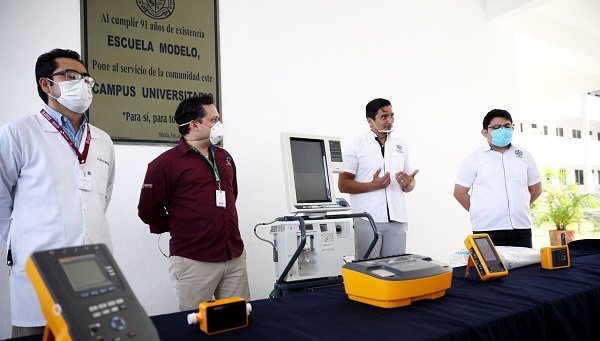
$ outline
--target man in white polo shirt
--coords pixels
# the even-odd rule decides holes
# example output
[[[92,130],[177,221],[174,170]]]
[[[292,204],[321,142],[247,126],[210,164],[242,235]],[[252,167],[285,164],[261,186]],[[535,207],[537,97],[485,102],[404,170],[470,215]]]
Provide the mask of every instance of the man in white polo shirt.
[[[485,145],[474,151],[463,160],[456,181],[454,192],[454,197],[470,214],[473,233],[487,233],[495,245],[527,247],[532,248],[532,242],[530,206],[542,194],[541,176],[533,157],[527,150],[511,144],[513,132],[513,121],[511,116],[506,110],[494,109],[485,116],[481,133],[486,139]]]
[[[379,236],[378,241],[368,258],[383,257],[405,253],[406,249],[407,214],[403,194],[412,191],[415,187],[415,176],[419,170],[413,169],[409,161],[409,154],[407,146],[404,142],[390,134],[393,130],[394,114],[390,101],[379,98],[371,101],[366,105],[366,118],[371,130],[349,141],[344,141],[342,148],[344,168],[344,172],[340,174],[338,184],[339,190],[343,193],[350,193],[351,207],[354,213],[369,213],[376,223]],[[355,259],[363,259],[374,237],[373,230],[367,219],[357,218],[354,223],[355,247]]]

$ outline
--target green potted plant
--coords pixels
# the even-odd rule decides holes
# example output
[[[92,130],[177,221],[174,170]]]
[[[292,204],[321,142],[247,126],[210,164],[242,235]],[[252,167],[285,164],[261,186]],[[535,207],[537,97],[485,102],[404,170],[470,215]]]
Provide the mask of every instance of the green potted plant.
[[[543,226],[550,223],[555,229],[549,230],[550,240],[550,245],[561,245],[561,235],[565,234],[566,241],[567,243],[575,239],[574,235],[574,231],[566,228],[573,223],[579,223],[587,220],[594,224],[597,223],[588,218],[589,216],[583,214],[585,210],[592,209],[600,207],[600,201],[596,195],[589,193],[581,193],[577,184],[568,182],[565,170],[559,170],[558,176],[551,170],[546,169],[542,171],[543,175],[546,179],[543,184],[543,193],[534,204],[532,207],[532,219],[535,226]]]

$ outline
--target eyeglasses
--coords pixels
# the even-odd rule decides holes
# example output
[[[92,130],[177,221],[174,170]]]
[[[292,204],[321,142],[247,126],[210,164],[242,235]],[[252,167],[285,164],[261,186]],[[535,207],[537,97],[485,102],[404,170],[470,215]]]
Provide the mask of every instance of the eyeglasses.
[[[505,128],[510,129],[514,126],[513,125],[512,123],[508,123],[504,125],[499,125],[499,124],[486,127],[489,129],[496,130],[501,128]]]
[[[65,75],[66,78],[71,81],[72,80],[78,81],[83,79],[84,81],[90,88],[94,86],[96,82],[87,72],[83,74],[75,70],[69,69],[61,71],[52,74],[48,77],[52,77],[58,75]]]

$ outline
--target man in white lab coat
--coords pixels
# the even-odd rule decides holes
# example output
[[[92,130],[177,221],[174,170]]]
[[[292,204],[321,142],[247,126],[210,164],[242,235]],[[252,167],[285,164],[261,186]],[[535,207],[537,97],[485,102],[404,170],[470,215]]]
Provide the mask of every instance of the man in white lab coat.
[[[0,128],[0,242],[6,251],[6,260],[11,268],[10,279],[11,317],[14,337],[41,333],[46,323],[41,311],[37,296],[25,272],[25,262],[34,251],[89,244],[104,243],[111,247],[109,228],[105,213],[111,197],[115,171],[113,142],[105,132],[89,124],[85,114],[92,100],[92,88],[95,82],[88,73],[78,53],[70,50],[55,49],[40,56],[36,62],[35,73],[39,95],[46,104],[38,113],[9,122]]]

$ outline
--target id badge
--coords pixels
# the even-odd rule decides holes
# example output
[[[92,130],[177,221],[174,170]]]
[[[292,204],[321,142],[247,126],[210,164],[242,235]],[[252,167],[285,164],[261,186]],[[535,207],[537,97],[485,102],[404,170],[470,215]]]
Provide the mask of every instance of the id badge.
[[[79,189],[81,190],[90,191],[92,188],[92,174],[90,170],[80,169],[79,172]]]
[[[225,208],[226,206],[226,199],[225,192],[221,190],[216,190],[216,206],[219,207]]]

